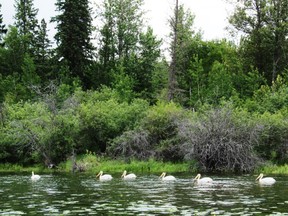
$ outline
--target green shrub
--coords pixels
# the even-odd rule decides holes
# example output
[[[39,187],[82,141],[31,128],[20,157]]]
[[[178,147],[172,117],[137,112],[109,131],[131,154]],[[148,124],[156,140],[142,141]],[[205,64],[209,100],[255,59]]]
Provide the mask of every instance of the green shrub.
[[[173,103],[158,103],[158,104],[149,108],[145,114],[146,114],[139,123],[138,127],[133,130],[127,131],[120,136],[116,137],[111,143],[109,149],[109,153],[117,157],[121,157],[128,158],[132,157],[141,160],[146,160],[152,157],[158,160],[171,161],[182,161],[183,157],[177,149],[178,148],[177,129],[177,121],[180,121],[180,119],[184,118],[184,113],[182,108]]]
[[[263,129],[259,140],[259,144],[256,148],[256,150],[262,159],[273,161],[271,162],[283,164],[288,162],[288,148],[287,144],[288,136],[288,118],[281,113],[283,112],[278,112],[273,114],[266,112],[260,115],[256,115],[255,119],[258,123],[262,125]]]

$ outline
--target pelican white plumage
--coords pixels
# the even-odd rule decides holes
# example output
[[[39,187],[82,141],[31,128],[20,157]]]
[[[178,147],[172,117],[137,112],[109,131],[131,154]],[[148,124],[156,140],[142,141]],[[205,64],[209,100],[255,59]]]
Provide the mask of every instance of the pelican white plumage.
[[[121,177],[122,178],[125,180],[132,180],[136,179],[137,176],[135,174],[131,173],[127,175],[127,171],[125,169]]]
[[[31,180],[36,181],[40,179],[41,178],[40,175],[34,174],[34,171],[32,171],[32,173]]]
[[[267,177],[263,178],[263,177],[264,176],[262,172],[256,179],[256,181],[259,180],[259,183],[262,185],[273,185],[276,181],[275,179],[271,177]]]
[[[196,184],[198,185],[202,185],[209,184],[213,183],[213,179],[209,177],[207,177],[201,178],[201,174],[197,174],[195,178],[193,179]]]
[[[177,179],[173,176],[171,175],[166,176],[166,172],[164,172],[159,176],[159,180],[160,179],[164,181],[173,181]]]
[[[99,176],[99,180],[102,181],[107,181],[112,180],[112,176],[108,174],[104,174],[103,176],[103,171],[100,171],[96,176],[97,179]]]

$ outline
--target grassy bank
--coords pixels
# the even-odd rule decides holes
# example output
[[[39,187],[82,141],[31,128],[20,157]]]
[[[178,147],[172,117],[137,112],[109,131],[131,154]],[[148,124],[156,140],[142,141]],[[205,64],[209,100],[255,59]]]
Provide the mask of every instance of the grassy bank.
[[[161,162],[151,159],[147,161],[132,160],[128,161],[120,160],[113,160],[97,156],[93,154],[87,154],[80,157],[77,161],[77,165],[83,167],[87,172],[96,173],[100,171],[108,172],[113,173],[122,172],[126,169],[128,172],[141,173],[154,173],[167,172],[171,173],[180,172],[186,172],[191,171],[195,172],[197,170],[195,163],[181,163]],[[59,169],[67,171],[67,172],[72,170],[72,161],[69,160],[59,165]]]
[[[153,173],[157,174],[163,172],[173,173],[180,172],[197,172],[196,163],[180,163],[162,162],[151,159],[147,161],[132,160],[128,161],[120,160],[113,160],[106,158],[97,156],[93,154],[89,153],[78,157],[76,162],[78,166],[82,167],[87,173],[97,173],[102,170],[103,172],[116,173],[122,173],[125,169],[129,172],[140,173]],[[71,160],[68,160],[59,164],[56,169],[49,169],[43,165],[39,165],[24,167],[20,165],[16,164],[0,164],[0,172],[31,172],[32,170],[35,172],[48,173],[56,171],[57,172],[71,172],[73,164]]]
[[[113,160],[103,157],[96,156],[96,154],[88,153],[77,158],[77,165],[82,167],[88,173],[93,173],[95,174],[102,170],[103,172],[112,173],[122,173],[125,169],[129,172],[140,173],[153,173],[158,174],[162,172],[172,173],[183,172],[197,172],[197,166],[195,162],[176,163],[156,161],[152,159],[146,161],[132,160],[128,161],[120,160]],[[71,160],[68,160],[58,165],[57,169],[52,170],[47,168],[42,165],[37,165],[33,166],[25,167],[15,164],[0,164],[0,172],[31,172],[32,170],[35,172],[48,173],[56,171],[57,172],[71,172],[73,164]],[[281,174],[288,175],[288,165],[283,165],[279,166],[270,164],[260,167],[254,171],[255,173],[276,174]]]
[[[0,164],[0,172],[14,172],[18,173],[23,172],[27,172],[31,173],[33,171],[38,173],[41,172],[52,172],[52,170],[47,168],[42,165],[26,166],[25,167],[17,164],[10,164],[6,163],[8,164]]]
[[[257,170],[258,173],[273,174],[286,174],[284,175],[288,174],[288,165],[286,164],[284,165],[279,166],[275,165],[268,165],[261,167],[258,169]]]

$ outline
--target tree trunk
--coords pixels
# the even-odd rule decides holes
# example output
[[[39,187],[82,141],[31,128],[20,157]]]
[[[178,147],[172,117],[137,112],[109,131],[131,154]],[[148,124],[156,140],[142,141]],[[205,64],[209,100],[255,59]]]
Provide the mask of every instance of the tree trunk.
[[[171,62],[169,68],[169,73],[168,92],[168,101],[170,101],[174,99],[176,88],[177,83],[176,74],[176,59],[177,55],[176,48],[177,50],[178,31],[178,10],[179,12],[178,0],[176,0],[174,19],[173,30],[173,35],[174,35],[172,44],[171,53]]]

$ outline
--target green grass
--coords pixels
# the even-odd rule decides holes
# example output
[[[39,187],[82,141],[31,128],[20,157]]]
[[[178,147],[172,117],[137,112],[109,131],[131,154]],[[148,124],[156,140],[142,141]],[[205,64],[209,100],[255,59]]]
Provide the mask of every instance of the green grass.
[[[196,171],[196,167],[195,163],[181,163],[161,162],[151,159],[147,161],[131,160],[128,163],[123,160],[113,160],[97,156],[91,153],[89,153],[79,157],[77,160],[77,165],[81,164],[85,167],[87,172],[97,173],[102,170],[103,172],[118,173],[122,173],[125,169],[129,174],[129,172],[140,173],[157,173],[166,172],[170,173],[181,172]],[[72,167],[72,161],[67,161],[59,165],[60,170],[71,171]]]
[[[48,170],[48,168],[46,168],[40,165],[31,166],[27,167],[23,167],[23,166],[16,164],[12,164],[7,163],[3,164],[0,164],[0,172],[31,172],[33,171],[38,173],[41,172],[47,172]]]
[[[288,174],[288,165],[286,164],[284,165],[268,165],[261,167],[258,169],[257,170],[258,173],[273,174]]]
[[[147,173],[160,174],[163,172],[171,173],[184,172],[197,172],[197,164],[194,162],[184,162],[180,163],[164,162],[158,161],[151,159],[147,161],[131,160],[127,162],[123,160],[113,160],[108,158],[102,157],[90,152],[85,153],[87,154],[82,155],[77,158],[77,164],[85,167],[86,172],[95,174],[102,170],[103,172],[116,173],[122,173],[125,169],[129,174],[129,172],[138,173]],[[29,172],[33,171],[37,173],[47,173],[56,171],[59,172],[71,172],[72,168],[72,161],[68,160],[59,164],[57,170],[53,170],[46,168],[42,165],[37,165],[28,167],[24,167],[20,165],[14,164],[0,164],[0,172]],[[274,174],[279,174],[288,175],[288,165],[276,165],[268,164],[255,170],[255,173]]]

